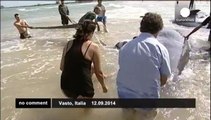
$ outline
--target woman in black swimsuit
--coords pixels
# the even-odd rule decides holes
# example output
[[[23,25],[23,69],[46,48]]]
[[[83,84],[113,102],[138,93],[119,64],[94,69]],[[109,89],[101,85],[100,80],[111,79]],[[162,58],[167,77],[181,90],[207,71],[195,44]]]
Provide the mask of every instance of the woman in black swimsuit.
[[[94,90],[92,80],[91,67],[92,62],[94,66],[94,71],[102,87],[104,93],[108,92],[107,91],[107,88],[104,82],[104,75],[101,69],[100,60],[99,49],[98,45],[92,42],[91,39],[94,33],[96,26],[95,22],[89,21],[85,21],[77,30],[75,35],[74,36],[75,39],[73,41],[69,41],[64,49],[60,69],[62,70],[61,81],[61,88],[63,92],[67,97],[72,98],[77,98],[81,97],[86,98],[92,98],[94,95]]]

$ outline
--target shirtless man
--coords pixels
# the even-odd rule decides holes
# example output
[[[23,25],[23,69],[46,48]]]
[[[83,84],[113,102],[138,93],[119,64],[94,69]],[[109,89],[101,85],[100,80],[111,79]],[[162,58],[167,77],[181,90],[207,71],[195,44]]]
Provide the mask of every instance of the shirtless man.
[[[100,9],[100,13],[98,15],[96,19],[96,22],[102,22],[103,23],[104,31],[107,32],[108,32],[107,28],[106,27],[106,19],[107,17],[105,15],[106,10],[104,5],[102,5],[102,0],[98,0],[98,4],[94,7],[99,7]],[[98,27],[98,31],[100,31],[100,27]]]
[[[14,25],[18,30],[20,34],[20,39],[30,38],[31,37],[27,29],[28,28],[33,28],[27,24],[26,20],[24,20],[20,19],[19,14],[16,13],[14,16],[16,20],[14,23]]]

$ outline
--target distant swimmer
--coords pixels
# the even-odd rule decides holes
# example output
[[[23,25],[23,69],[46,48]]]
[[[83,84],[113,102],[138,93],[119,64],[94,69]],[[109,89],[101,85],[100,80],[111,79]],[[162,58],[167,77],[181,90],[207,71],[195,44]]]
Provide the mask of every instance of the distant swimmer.
[[[103,25],[104,28],[104,31],[107,32],[108,32],[106,25],[106,21],[107,17],[105,16],[106,10],[104,5],[102,5],[102,0],[98,0],[98,4],[95,6],[98,7],[101,9],[99,14],[98,15],[96,19],[96,22],[100,22],[99,21],[103,23],[104,27]],[[100,31],[100,27],[98,27],[98,31]]]
[[[72,37],[74,37],[74,41],[69,41],[65,47],[64,47],[60,68],[62,70],[61,81],[61,88],[63,92],[67,97],[72,98],[92,98],[94,95],[94,87],[92,81],[92,75],[93,73],[94,72],[102,88],[103,93],[107,93],[107,87],[104,82],[105,78],[105,76],[103,72],[102,72],[100,55],[99,46],[91,41],[93,35],[96,28],[96,26],[95,22],[89,20],[88,22],[87,20],[83,22],[82,27],[79,28],[81,29],[77,29],[76,34]],[[92,62],[93,64],[93,72],[92,70]]]
[[[17,14],[14,14],[14,16],[16,20],[14,23],[14,25],[18,30],[20,34],[20,39],[30,38],[31,36],[29,33],[28,29],[26,28],[31,28],[33,27],[29,26],[26,20],[20,19],[20,18],[19,14],[15,13]]]
[[[88,12],[80,18],[78,24],[84,24],[82,23],[86,20],[91,20],[91,21],[95,20],[97,27],[99,27],[99,25],[96,21],[96,15],[100,13],[100,8],[99,7],[95,7],[93,11],[94,12],[90,11]]]
[[[61,22],[63,26],[68,25],[68,19],[71,23],[73,21],[68,17],[69,13],[69,11],[68,7],[64,4],[64,0],[61,0],[61,4],[58,6],[58,10],[61,16]]]

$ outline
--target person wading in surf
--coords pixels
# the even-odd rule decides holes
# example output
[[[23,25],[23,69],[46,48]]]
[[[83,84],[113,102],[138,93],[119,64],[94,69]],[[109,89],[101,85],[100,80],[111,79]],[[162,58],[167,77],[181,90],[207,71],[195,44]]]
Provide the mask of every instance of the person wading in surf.
[[[92,42],[91,40],[93,35],[96,28],[96,23],[93,22],[89,20],[85,20],[77,30],[75,35],[74,36],[74,40],[68,42],[63,51],[62,60],[61,59],[60,69],[62,70],[61,81],[61,88],[63,92],[67,97],[72,98],[92,98],[94,95],[94,90],[92,80],[92,72],[91,65],[93,62],[93,68],[97,78],[100,83],[101,86],[104,93],[108,91],[106,86],[104,82],[105,78],[103,73],[101,67],[100,53],[98,45]]]
[[[103,23],[104,31],[107,32],[108,32],[106,25],[106,21],[107,17],[105,15],[106,11],[105,7],[102,3],[102,0],[98,0],[98,4],[95,6],[100,8],[100,11],[96,19],[96,22],[100,22],[99,21]],[[99,30],[97,31],[100,31],[100,27],[96,28]]]
[[[29,33],[28,29],[26,28],[31,28],[33,27],[29,26],[26,20],[20,19],[20,18],[19,14],[15,13],[17,14],[14,14],[14,16],[16,20],[14,23],[14,25],[18,30],[20,34],[20,39],[30,38],[31,36]]]
[[[159,32],[163,27],[163,22],[161,16],[155,13],[146,13],[142,20],[140,24],[140,30],[141,34],[137,37],[130,41],[121,48],[119,52],[119,70],[117,76],[117,89],[119,98],[125,98],[123,99],[132,98],[149,98],[156,99],[160,97],[160,87],[166,84],[168,78],[171,75],[170,60],[168,51],[165,46],[160,43],[156,38]],[[133,117],[138,117],[139,120],[153,120],[157,113],[156,109],[134,109],[123,109],[123,114],[125,119],[129,120],[133,120]]]
[[[73,22],[69,17],[68,14],[69,16],[69,11],[68,7],[64,4],[64,0],[61,0],[61,4],[58,6],[58,10],[60,14],[61,18],[61,22],[63,26],[64,26],[68,25],[68,21]]]

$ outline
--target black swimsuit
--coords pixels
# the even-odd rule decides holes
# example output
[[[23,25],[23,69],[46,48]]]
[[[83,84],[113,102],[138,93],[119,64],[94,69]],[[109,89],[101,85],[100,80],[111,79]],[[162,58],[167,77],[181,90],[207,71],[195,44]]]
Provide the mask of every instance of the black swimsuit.
[[[91,63],[93,62],[86,59],[85,60],[85,56],[91,44],[92,43],[90,43],[85,52],[83,56],[81,49],[83,43],[81,43],[76,40],[74,40],[73,44],[69,51],[65,54],[64,68],[62,72],[61,79],[61,88],[66,96],[72,98],[76,98],[80,95],[84,97],[93,97],[94,95],[94,90],[92,81],[91,76]]]

